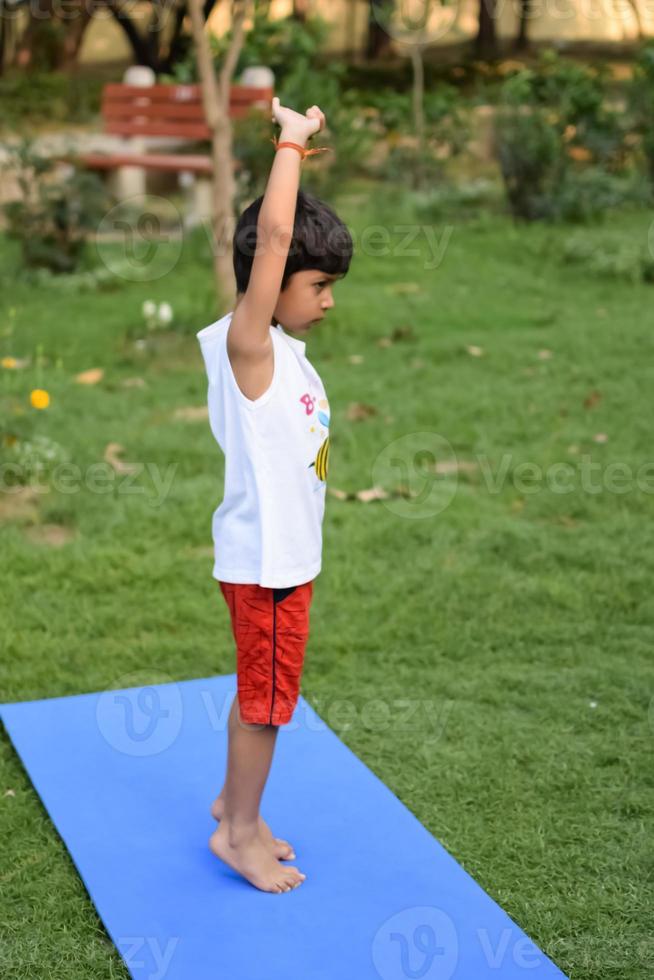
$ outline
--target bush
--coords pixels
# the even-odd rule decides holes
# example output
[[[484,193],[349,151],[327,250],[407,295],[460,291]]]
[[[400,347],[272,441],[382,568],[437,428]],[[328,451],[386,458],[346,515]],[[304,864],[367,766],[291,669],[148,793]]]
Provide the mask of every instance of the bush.
[[[5,168],[15,170],[22,197],[2,205],[7,222],[7,234],[21,243],[23,263],[29,268],[46,268],[56,273],[68,273],[76,268],[85,250],[89,233],[95,229],[106,211],[108,196],[102,181],[96,174],[71,167],[68,176],[61,180],[53,180],[54,161],[34,153],[32,140],[24,140],[11,148]]]
[[[27,126],[46,122],[78,123],[91,121],[99,111],[103,83],[101,79],[84,78],[83,80],[62,72],[42,73],[23,73],[0,79],[0,103],[2,107],[0,125],[13,133],[24,130]]]
[[[628,91],[628,98],[629,108],[634,129],[641,139],[641,145],[650,182],[654,188],[654,42],[650,41],[642,47],[634,69],[634,73]]]
[[[399,182],[410,187],[416,187],[420,179],[433,182],[442,182],[448,162],[463,151],[469,138],[469,128],[461,110],[460,96],[454,87],[445,82],[424,93],[425,153],[419,159],[416,138],[412,92],[400,92],[387,88],[365,94],[366,102],[373,114],[369,128],[375,139],[385,138],[388,144],[388,153],[382,162],[372,169],[373,174],[394,183]]]
[[[511,211],[515,217],[527,220],[534,220],[550,216],[552,211],[552,201],[557,183],[561,180],[564,163],[561,142],[551,124],[547,112],[539,107],[508,106],[499,109],[495,120],[494,143],[495,153],[498,159]]]
[[[625,174],[629,160],[628,128],[622,115],[605,104],[606,69],[598,67],[591,68],[563,61],[554,53],[543,54],[536,69],[523,69],[507,78],[503,84],[495,124],[494,143],[512,213],[521,219],[560,218],[567,220],[592,220],[623,199],[620,182],[610,179]]]
[[[654,259],[643,243],[619,236],[612,239],[606,237],[599,241],[586,236],[576,235],[564,243],[561,258],[567,264],[576,264],[598,278],[621,280],[633,283],[654,281]]]

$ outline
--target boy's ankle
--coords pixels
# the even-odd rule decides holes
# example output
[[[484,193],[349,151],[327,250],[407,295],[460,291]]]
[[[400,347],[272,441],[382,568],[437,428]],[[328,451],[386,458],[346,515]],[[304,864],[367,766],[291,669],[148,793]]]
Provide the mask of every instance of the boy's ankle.
[[[223,817],[222,824],[227,831],[227,837],[230,846],[236,847],[250,842],[258,836],[259,830],[259,824],[258,819],[254,822],[234,821],[232,818],[231,821],[226,813]]]

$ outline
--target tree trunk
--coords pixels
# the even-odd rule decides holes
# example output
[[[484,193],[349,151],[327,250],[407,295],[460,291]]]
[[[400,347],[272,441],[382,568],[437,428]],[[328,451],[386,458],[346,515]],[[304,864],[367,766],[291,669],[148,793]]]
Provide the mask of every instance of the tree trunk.
[[[496,30],[496,0],[480,0],[478,32],[475,41],[474,49],[475,57],[482,60],[495,60],[499,55]]]
[[[513,47],[516,52],[523,52],[527,51],[529,46],[528,27],[532,4],[532,0],[521,0],[520,9],[520,15],[518,32],[515,38]]]
[[[386,17],[390,17],[395,5],[394,0],[370,0],[368,38],[366,52],[366,59],[382,58],[389,53],[391,46],[391,37],[382,25],[384,21],[382,14]],[[387,11],[382,11],[384,7],[388,7]]]
[[[33,68],[35,60],[35,49],[43,58],[46,54],[39,51],[39,34],[44,24],[48,30],[50,24],[57,18],[53,6],[53,0],[37,0],[36,4],[30,3],[28,8],[29,14],[29,19],[17,44],[14,55],[14,65],[21,69],[29,71]],[[54,70],[55,61],[44,61],[39,66],[43,71]]]
[[[293,18],[302,22],[306,21],[308,14],[309,14],[310,0],[293,0],[293,7],[292,16]]]
[[[151,48],[147,40],[141,37],[135,24],[123,9],[120,0],[106,0],[106,4],[112,15],[125,34],[132,49],[135,64],[148,66],[156,73],[161,73],[163,66],[158,59],[152,59]]]
[[[75,9],[76,15],[66,28],[61,55],[60,67],[61,71],[71,72],[76,69],[80,50],[82,45],[85,33],[94,15],[94,11],[91,5],[83,0],[76,0]],[[70,3],[67,8],[67,13],[71,8]]]
[[[626,0],[633,14],[636,22],[637,32],[637,38],[639,42],[642,42],[644,38],[644,30],[643,23],[637,0]]]
[[[212,132],[213,188],[213,219],[214,271],[218,304],[224,311],[232,307],[235,300],[235,279],[232,262],[232,244],[236,221],[234,212],[235,186],[232,157],[232,129],[229,111],[231,82],[244,39],[244,22],[248,5],[247,0],[234,0],[232,39],[218,78],[216,76],[202,10],[202,0],[188,0],[206,121]]]
[[[424,86],[423,46],[419,45],[411,45],[411,58],[413,70],[413,102],[414,124],[416,139],[416,156],[415,185],[416,189],[422,189],[424,182],[424,169],[423,164],[425,152]]]

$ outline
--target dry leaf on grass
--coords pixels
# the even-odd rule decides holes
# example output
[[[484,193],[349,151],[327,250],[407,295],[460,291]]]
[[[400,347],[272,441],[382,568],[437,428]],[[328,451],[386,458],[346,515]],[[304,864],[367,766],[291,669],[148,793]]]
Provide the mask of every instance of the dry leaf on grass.
[[[172,418],[188,421],[196,421],[208,419],[208,405],[202,405],[200,406],[191,406],[181,407],[175,410]]]
[[[25,518],[35,521],[39,518],[36,503],[39,494],[31,487],[25,486],[7,488],[0,496],[0,521],[20,520]]]
[[[393,328],[390,339],[394,343],[404,340],[411,339],[414,337],[414,332],[413,327],[409,324],[403,324]]]
[[[386,500],[390,497],[397,496],[404,496],[404,494],[398,493],[387,493],[383,487],[372,487],[368,490],[358,490],[353,493],[346,490],[340,490],[336,487],[327,487],[327,492],[338,500],[359,500],[364,504],[368,504],[374,500]]]
[[[586,409],[594,408],[600,402],[602,398],[602,394],[597,390],[592,390],[589,394],[584,400],[583,404]]]
[[[146,383],[144,379],[140,377],[133,377],[124,379],[121,383],[122,387],[129,388],[136,387],[141,388],[146,386]]]
[[[478,356],[483,356],[484,351],[481,347],[474,345],[467,345],[466,348],[467,351],[470,355],[480,357]]]
[[[462,472],[473,472],[478,469],[478,465],[475,461],[457,460],[443,460],[435,462],[437,463],[424,468],[442,474],[448,474]]]
[[[347,492],[340,489],[327,486],[327,492],[333,496],[340,500],[347,500],[352,495]]]
[[[75,536],[75,531],[67,526],[55,524],[43,524],[41,525],[34,525],[25,529],[24,533],[33,543],[44,544],[53,547],[60,547],[72,540]]]
[[[598,443],[606,443],[608,439],[608,435],[605,433],[597,433],[593,436],[593,440]]]
[[[355,365],[360,364],[364,361],[364,356],[357,354],[353,354],[348,357],[348,362]]]
[[[124,447],[120,444],[113,442],[107,445],[104,454],[104,460],[109,463],[118,474],[125,474],[134,473],[139,470],[138,464],[126,463],[118,458],[118,453],[124,452]]]
[[[77,374],[75,377],[76,382],[85,385],[95,385],[104,377],[104,369],[100,368],[94,368]]]
[[[553,355],[553,351],[546,349],[542,349],[538,351],[538,359],[545,360],[550,359]]]
[[[390,496],[382,487],[373,487],[366,490],[361,490],[356,492],[356,498],[363,502],[368,502],[379,499],[386,499]]]
[[[359,402],[354,402],[349,404],[346,413],[346,418],[351,421],[361,421],[378,414],[377,408],[375,406]]]

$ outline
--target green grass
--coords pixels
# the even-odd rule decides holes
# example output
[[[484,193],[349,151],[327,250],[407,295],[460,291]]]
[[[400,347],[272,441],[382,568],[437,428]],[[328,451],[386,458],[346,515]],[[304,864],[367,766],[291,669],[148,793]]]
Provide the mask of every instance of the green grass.
[[[504,217],[465,222],[456,219],[441,266],[427,272],[423,256],[357,254],[349,276],[335,288],[336,308],[308,341],[307,354],[323,376],[332,411],[329,487],[353,491],[402,481],[390,458],[405,459],[410,489],[427,497],[367,503],[327,496],[323,572],[316,584],[302,695],[541,948],[574,980],[644,980],[651,975],[653,689],[654,468],[644,491],[633,484],[637,469],[650,460],[654,287],[594,275],[561,259],[571,228],[515,227]],[[35,419],[38,429],[64,445],[82,470],[99,461],[109,441],[123,444],[125,460],[175,467],[172,487],[160,506],[153,506],[151,480],[137,477],[145,493],[41,493],[36,517],[8,520],[1,526],[3,615],[2,699],[15,701],[116,688],[126,675],[183,680],[235,671],[227,609],[211,579],[210,516],[221,497],[223,464],[206,422],[174,420],[175,408],[204,403],[206,387],[195,331],[216,318],[207,242],[196,234],[169,275],[150,284],[123,283],[113,291],[70,293],[19,281],[15,246],[2,243],[2,328],[16,324],[0,355],[31,356],[40,342],[45,360],[41,377],[32,369],[2,373],[5,408],[37,385],[49,389],[52,405]],[[6,736],[2,738],[3,936],[0,957],[3,976],[78,980],[127,976],[69,858]],[[414,219],[406,199],[360,187],[336,204],[360,240],[366,224],[406,225]],[[179,324],[151,353],[134,348],[144,298],[171,301]],[[446,459],[433,435],[446,440],[458,460],[509,469],[497,493],[489,491],[480,468],[442,477],[421,467],[416,449]],[[572,464],[573,492],[555,493],[541,482],[529,493],[518,484],[516,466],[529,462],[546,469],[559,462]],[[627,493],[583,489],[578,468],[585,453],[603,476],[612,462],[630,466],[633,486]],[[59,549],[30,542],[24,529],[35,521],[68,525],[77,537]],[[651,213],[615,214],[607,227],[627,240],[646,242]],[[104,381],[89,389],[73,383],[75,372],[104,366]],[[386,349],[375,342],[402,325],[413,332]],[[364,421],[347,420],[352,401],[378,409]],[[145,388],[121,387],[133,375],[146,379]],[[207,804],[218,788],[207,772]],[[601,243],[607,228],[586,231]],[[407,282],[420,291],[397,292]]]

